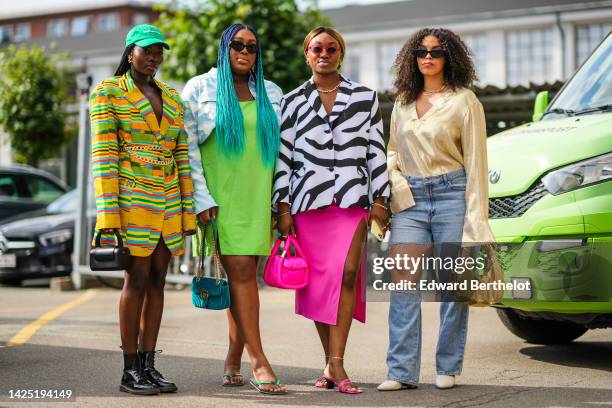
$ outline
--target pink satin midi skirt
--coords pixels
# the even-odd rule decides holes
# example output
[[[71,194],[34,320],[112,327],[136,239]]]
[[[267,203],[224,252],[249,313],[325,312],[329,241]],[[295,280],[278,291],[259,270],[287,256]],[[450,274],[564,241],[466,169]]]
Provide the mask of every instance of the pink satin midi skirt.
[[[310,268],[310,282],[305,288],[296,291],[295,300],[295,313],[312,320],[332,325],[337,325],[337,316],[345,262],[352,240],[361,220],[367,222],[368,212],[360,208],[341,208],[334,204],[327,208],[308,211],[294,215],[294,221],[298,241],[304,252]],[[357,320],[365,324],[366,310],[366,278],[365,274],[367,254],[365,244],[362,252],[361,267],[357,277],[356,286],[356,300],[353,317]]]

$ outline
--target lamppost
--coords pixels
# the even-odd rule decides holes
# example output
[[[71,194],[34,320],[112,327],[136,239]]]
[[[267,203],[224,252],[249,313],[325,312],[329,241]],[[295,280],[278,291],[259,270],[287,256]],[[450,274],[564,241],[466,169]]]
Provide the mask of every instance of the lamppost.
[[[90,88],[92,84],[92,76],[84,71],[76,75],[76,80],[79,102],[79,127],[77,161],[77,197],[78,203],[75,224],[72,266],[72,279],[74,287],[78,290],[82,287],[82,280],[80,268],[87,263],[86,257],[88,253],[90,229],[88,223],[87,214],[88,210],[89,174],[90,128],[88,109],[88,100]]]

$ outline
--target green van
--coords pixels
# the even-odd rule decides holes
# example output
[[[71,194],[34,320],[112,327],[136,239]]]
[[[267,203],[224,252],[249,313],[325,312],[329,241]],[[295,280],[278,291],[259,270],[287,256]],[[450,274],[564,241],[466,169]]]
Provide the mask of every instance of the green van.
[[[588,329],[612,327],[612,34],[609,34],[548,105],[548,93],[542,92],[536,97],[533,122],[500,133],[488,139],[490,206],[490,222],[498,242],[498,254],[505,271],[505,282],[524,289],[506,290],[502,301],[496,307],[502,322],[513,333],[531,343],[546,344],[568,343],[585,333]]]

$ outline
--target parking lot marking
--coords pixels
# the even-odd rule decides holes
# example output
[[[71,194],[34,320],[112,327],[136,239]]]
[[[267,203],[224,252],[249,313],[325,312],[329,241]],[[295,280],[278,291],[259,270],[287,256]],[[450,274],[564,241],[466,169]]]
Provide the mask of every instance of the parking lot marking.
[[[98,293],[94,290],[88,290],[83,295],[48,312],[23,328],[8,341],[8,346],[15,346],[24,344],[41,328],[67,311],[93,298]]]

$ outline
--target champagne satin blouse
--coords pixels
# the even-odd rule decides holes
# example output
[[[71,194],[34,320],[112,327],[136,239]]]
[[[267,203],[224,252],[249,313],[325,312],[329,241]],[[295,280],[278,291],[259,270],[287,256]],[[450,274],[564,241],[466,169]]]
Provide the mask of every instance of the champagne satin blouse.
[[[454,91],[449,89],[442,93],[427,112],[419,119],[414,102],[406,106],[396,101],[392,113],[387,157],[389,176],[392,189],[391,209],[394,214],[415,205],[406,176],[435,176],[465,168],[467,178],[466,193],[466,213],[463,231],[463,242],[494,242],[495,239],[488,223],[488,175],[486,141],[486,126],[483,108],[473,92],[464,88],[459,88]]]

